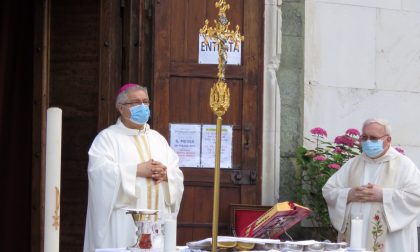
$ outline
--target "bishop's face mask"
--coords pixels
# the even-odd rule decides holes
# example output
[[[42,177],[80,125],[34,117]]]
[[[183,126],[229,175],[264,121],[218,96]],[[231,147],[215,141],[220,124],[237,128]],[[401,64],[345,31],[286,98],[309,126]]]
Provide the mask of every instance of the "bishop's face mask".
[[[135,123],[138,124],[142,125],[146,123],[148,120],[150,116],[150,111],[149,106],[142,103],[142,104],[135,106],[131,107],[130,109],[131,115],[130,120]]]
[[[370,140],[362,141],[362,149],[363,151],[368,157],[372,158],[376,157],[382,153],[384,151],[383,146],[383,140],[380,139],[375,141]]]

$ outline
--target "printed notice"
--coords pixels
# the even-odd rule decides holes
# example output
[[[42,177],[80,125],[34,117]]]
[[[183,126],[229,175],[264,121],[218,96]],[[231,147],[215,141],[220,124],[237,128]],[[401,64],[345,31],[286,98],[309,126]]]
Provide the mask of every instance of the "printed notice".
[[[179,167],[200,167],[200,145],[201,129],[201,125],[197,124],[170,124],[170,145],[179,156]]]
[[[202,125],[202,139],[201,166],[207,168],[215,168],[215,159],[216,125]],[[221,168],[232,168],[232,126],[226,125],[222,125],[221,142],[220,167]]]
[[[209,39],[207,45],[205,42],[204,36],[200,34],[199,37],[199,43],[198,47],[199,54],[199,58],[198,60],[199,64],[218,64],[218,46],[215,40]],[[227,65],[241,65],[241,42],[235,48],[235,43],[230,41],[226,41],[227,51]]]

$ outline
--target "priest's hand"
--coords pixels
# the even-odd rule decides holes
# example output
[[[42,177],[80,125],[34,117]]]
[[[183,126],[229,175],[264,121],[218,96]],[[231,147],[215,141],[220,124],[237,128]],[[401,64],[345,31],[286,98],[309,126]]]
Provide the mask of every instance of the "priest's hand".
[[[353,202],[382,202],[382,189],[380,186],[369,183],[369,184],[363,186],[352,188],[349,192],[347,201],[348,203]]]
[[[357,187],[351,188],[348,194],[347,201],[347,203],[354,202],[362,202],[363,200],[363,198],[365,187],[361,186],[359,187]]]
[[[160,162],[152,159],[148,161],[141,163],[137,165],[137,176],[142,177],[151,178],[158,182],[164,181],[168,181],[167,174],[167,167]]]
[[[383,194],[382,187],[369,183],[367,185],[363,186],[365,188],[362,199],[363,197],[364,202],[382,202],[383,200]]]
[[[167,167],[160,162],[158,161],[152,160],[152,178],[159,183],[159,182],[168,180],[167,173]]]

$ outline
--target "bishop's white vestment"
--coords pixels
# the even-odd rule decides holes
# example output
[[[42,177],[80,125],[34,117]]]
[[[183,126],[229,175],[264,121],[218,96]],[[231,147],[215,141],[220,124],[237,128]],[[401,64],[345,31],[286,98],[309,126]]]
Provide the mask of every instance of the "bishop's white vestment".
[[[183,174],[178,165],[178,156],[170,147],[164,137],[146,124],[143,130],[132,129],[128,128],[118,119],[117,123],[100,132],[93,142],[89,152],[88,176],[89,180],[88,205],[86,220],[84,252],[91,252],[98,248],[108,248],[127,247],[136,243],[136,229],[131,215],[127,215],[123,208],[158,209],[161,215],[178,213],[184,189],[183,182]],[[168,181],[157,183],[150,178],[136,177],[137,165],[151,159],[160,162],[166,166]]]
[[[377,220],[381,221],[384,230],[383,235],[378,237],[377,241],[382,252],[418,252],[417,229],[416,218],[420,213],[420,172],[411,160],[391,147],[382,157],[375,159],[368,158],[364,153],[350,160],[327,181],[323,188],[323,195],[328,205],[329,215],[334,227],[342,237],[347,236],[346,241],[350,242],[349,237],[351,226],[351,215],[363,213],[363,221],[362,243],[366,250],[372,250],[374,243],[373,227]],[[348,194],[351,188],[357,186],[366,185],[369,183],[378,185],[383,188],[383,202],[378,203],[368,202],[367,203],[355,202],[347,203]]]

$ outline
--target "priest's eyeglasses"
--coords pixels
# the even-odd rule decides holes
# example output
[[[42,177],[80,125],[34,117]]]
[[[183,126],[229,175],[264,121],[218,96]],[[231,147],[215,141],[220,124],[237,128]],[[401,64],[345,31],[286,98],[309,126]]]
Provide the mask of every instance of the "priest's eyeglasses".
[[[384,137],[388,136],[389,135],[385,135],[378,137],[365,135],[361,135],[360,138],[360,140],[365,141],[369,140],[373,142],[376,142]]]
[[[130,107],[138,106],[139,105],[143,104],[149,106],[151,102],[152,101],[148,99],[146,100],[147,99],[140,101],[135,101],[123,103],[120,104],[125,105],[126,105]]]

